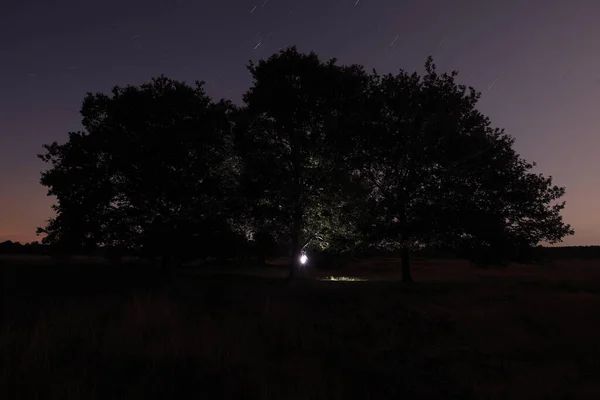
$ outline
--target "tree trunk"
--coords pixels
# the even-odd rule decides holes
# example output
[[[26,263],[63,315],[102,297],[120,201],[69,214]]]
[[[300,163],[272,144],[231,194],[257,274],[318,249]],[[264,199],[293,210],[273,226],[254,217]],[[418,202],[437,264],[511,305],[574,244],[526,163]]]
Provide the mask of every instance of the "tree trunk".
[[[408,247],[404,247],[403,249],[402,247],[401,258],[402,278],[402,282],[410,283],[414,281],[412,277],[410,262],[410,256]]]
[[[303,208],[301,202],[303,189],[302,186],[302,161],[300,157],[300,144],[297,130],[292,122],[291,136],[290,140],[291,148],[291,158],[293,175],[292,190],[294,203],[292,228],[291,237],[291,255],[289,279],[296,277],[299,271],[300,263],[299,259],[301,250],[300,236],[303,212]]]
[[[295,208],[293,226],[292,226],[291,249],[290,271],[289,276],[290,279],[296,277],[299,271],[300,263],[299,259],[301,250],[300,236],[301,228],[301,210],[298,203]]]
[[[289,279],[295,278],[298,274],[300,267],[300,251],[302,250],[300,242],[300,236],[301,214],[297,205],[294,215],[294,222],[292,226],[292,251],[290,263],[290,270]]]
[[[300,253],[300,247],[299,238],[300,234],[299,229],[299,224],[294,223],[292,234],[291,242],[291,252],[290,269],[288,278],[293,279],[297,275],[299,264],[298,258]]]

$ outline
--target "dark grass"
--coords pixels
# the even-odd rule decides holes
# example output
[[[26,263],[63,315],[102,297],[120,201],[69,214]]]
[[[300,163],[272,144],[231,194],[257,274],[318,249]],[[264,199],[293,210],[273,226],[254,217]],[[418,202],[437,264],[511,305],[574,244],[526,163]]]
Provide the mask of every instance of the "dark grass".
[[[0,397],[8,399],[121,399],[208,398],[257,399],[376,399],[409,398],[461,399],[600,398],[600,298],[598,274],[593,261],[543,267],[513,266],[501,271],[475,271],[458,262],[422,262],[415,264],[416,285],[403,285],[395,281],[325,282],[306,279],[289,284],[286,280],[251,276],[196,273],[191,269],[178,271],[169,283],[157,278],[147,267],[114,267],[78,262],[57,266],[47,262],[0,259],[3,266],[4,309],[0,340]]]

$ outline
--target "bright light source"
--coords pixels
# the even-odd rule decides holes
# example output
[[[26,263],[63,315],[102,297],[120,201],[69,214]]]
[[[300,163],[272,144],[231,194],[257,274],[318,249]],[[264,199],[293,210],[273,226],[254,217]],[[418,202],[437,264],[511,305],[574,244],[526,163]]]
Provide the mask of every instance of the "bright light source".
[[[301,264],[305,264],[307,262],[308,258],[305,254],[302,254],[300,258],[300,260]]]

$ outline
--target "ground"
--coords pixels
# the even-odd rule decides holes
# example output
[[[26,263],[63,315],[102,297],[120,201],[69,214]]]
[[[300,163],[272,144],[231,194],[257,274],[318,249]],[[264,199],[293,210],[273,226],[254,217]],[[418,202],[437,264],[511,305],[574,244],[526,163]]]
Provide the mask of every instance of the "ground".
[[[276,261],[266,269],[224,269],[189,267],[176,272],[170,284],[155,279],[138,267],[110,267],[86,258],[57,267],[49,260],[4,257],[4,312],[0,335],[0,385],[2,398],[135,399],[195,397],[249,399],[369,399],[410,398],[463,399],[600,398],[600,265],[600,261],[562,261],[540,266],[512,265],[503,269],[481,270],[455,260],[417,260],[414,265],[415,285],[397,283],[399,261],[387,259],[362,261],[344,270],[320,272],[308,269],[304,278],[291,283],[277,278],[286,274]],[[331,281],[331,277],[362,278],[358,281]]]

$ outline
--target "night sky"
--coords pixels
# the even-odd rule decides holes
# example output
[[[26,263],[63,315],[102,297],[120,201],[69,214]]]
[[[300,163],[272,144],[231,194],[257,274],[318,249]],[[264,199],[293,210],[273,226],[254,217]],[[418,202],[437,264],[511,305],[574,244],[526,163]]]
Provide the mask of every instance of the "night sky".
[[[205,80],[207,93],[216,98],[227,98],[238,104],[251,81],[245,66],[248,61],[267,57],[288,45],[296,44],[301,51],[313,50],[325,59],[336,57],[340,63],[359,63],[382,72],[422,70],[427,55],[433,55],[439,70],[459,70],[459,80],[483,92],[480,110],[517,139],[516,148],[526,159],[537,162],[539,172],[554,176],[556,183],[567,187],[565,219],[577,232],[563,243],[571,245],[600,245],[600,22],[600,2],[592,0],[309,0],[187,0],[105,1],[2,0],[0,20],[0,240],[36,241],[35,229],[51,216],[53,199],[46,197],[46,189],[39,184],[39,173],[46,166],[36,158],[43,143],[66,140],[67,132],[81,129],[79,111],[85,92],[108,92],[114,85],[141,84],[160,74],[184,81]]]

